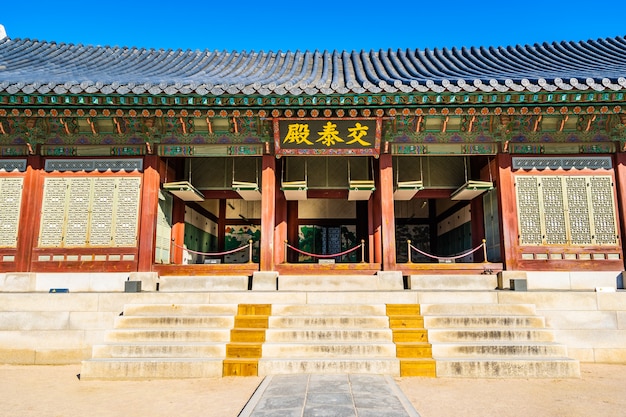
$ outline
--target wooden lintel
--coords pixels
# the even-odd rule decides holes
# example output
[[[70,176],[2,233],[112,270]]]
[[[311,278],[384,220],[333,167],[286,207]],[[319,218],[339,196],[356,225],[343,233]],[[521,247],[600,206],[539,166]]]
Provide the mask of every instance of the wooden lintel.
[[[414,197],[414,198],[427,199],[448,199],[451,195],[454,190],[448,189],[423,189],[418,191]]]
[[[200,191],[206,199],[241,199],[240,195],[236,191],[230,190],[202,190]]]
[[[330,190],[314,189],[308,189],[307,194],[308,198],[317,198],[340,199],[348,199],[348,189],[334,189]]]

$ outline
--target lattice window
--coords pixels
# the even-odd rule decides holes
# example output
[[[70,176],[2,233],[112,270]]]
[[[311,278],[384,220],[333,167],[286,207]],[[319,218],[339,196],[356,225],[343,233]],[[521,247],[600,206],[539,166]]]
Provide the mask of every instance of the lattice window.
[[[590,177],[590,189],[592,197],[593,221],[595,229],[595,239],[598,244],[615,244],[617,232],[615,218],[615,211],[613,193],[613,185],[610,177]]]
[[[589,212],[588,177],[565,177],[566,184],[570,232],[571,236],[571,243],[575,245],[583,245],[592,243],[592,233]]]
[[[545,229],[544,235],[547,244],[557,244],[562,245],[567,243],[566,224],[564,205],[564,199],[561,180],[561,177],[545,177],[541,179],[541,194],[543,198],[543,209]]]
[[[44,198],[41,213],[39,240],[39,247],[132,247],[137,245],[139,212],[139,199],[141,191],[141,177],[102,177],[94,178],[78,177],[49,177],[44,180]]]
[[[608,176],[516,176],[516,190],[519,233],[520,245],[618,245],[612,177]]]
[[[542,232],[541,219],[539,207],[539,191],[537,177],[518,177],[516,187],[517,195],[518,215],[518,219],[520,234],[520,243],[523,245],[529,245],[533,244],[538,245],[542,243]]]

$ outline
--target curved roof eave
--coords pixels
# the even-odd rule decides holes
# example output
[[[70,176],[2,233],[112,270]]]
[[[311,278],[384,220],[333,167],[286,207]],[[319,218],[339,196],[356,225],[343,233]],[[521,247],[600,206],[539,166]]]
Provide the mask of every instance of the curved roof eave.
[[[202,95],[245,94],[329,94],[397,92],[431,92],[547,91],[575,89],[581,90],[592,89],[597,91],[626,89],[626,39],[621,37],[575,42],[558,42],[519,46],[476,48],[391,51],[255,52],[168,50],[89,46],[4,37],[0,42],[0,90],[11,94],[39,92],[105,94],[198,94]]]

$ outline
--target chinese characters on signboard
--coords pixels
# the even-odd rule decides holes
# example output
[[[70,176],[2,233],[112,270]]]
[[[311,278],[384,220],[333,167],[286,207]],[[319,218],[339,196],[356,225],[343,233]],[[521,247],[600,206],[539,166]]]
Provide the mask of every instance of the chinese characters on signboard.
[[[377,119],[341,119],[337,120],[321,119],[280,119],[275,121],[275,142],[277,154],[282,155],[304,154],[331,155],[353,154],[364,155],[378,155],[380,142],[380,128]]]

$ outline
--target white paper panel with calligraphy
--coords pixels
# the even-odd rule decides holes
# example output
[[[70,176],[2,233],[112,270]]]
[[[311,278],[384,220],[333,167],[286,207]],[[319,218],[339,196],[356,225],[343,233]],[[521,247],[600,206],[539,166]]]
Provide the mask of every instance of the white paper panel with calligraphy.
[[[87,234],[89,222],[90,196],[92,180],[88,178],[79,178],[68,179],[68,200],[66,221],[64,246],[84,246],[87,241]]]
[[[69,182],[69,178],[45,178],[44,192],[41,215],[39,242],[39,246],[44,247],[61,247],[63,242],[64,226],[67,206],[66,202],[67,190]]]
[[[114,239],[115,241],[115,246],[135,246],[137,242],[140,191],[141,179],[138,177],[119,178],[117,197],[115,211],[116,218]]]
[[[95,178],[93,182],[93,200],[91,212],[91,219],[89,231],[89,244],[95,246],[109,246],[112,242],[112,237],[113,211],[117,178]]]
[[[11,177],[9,178],[0,178],[0,247],[6,247],[13,248],[17,246],[17,240],[21,202],[22,197],[23,181],[23,177]]]

